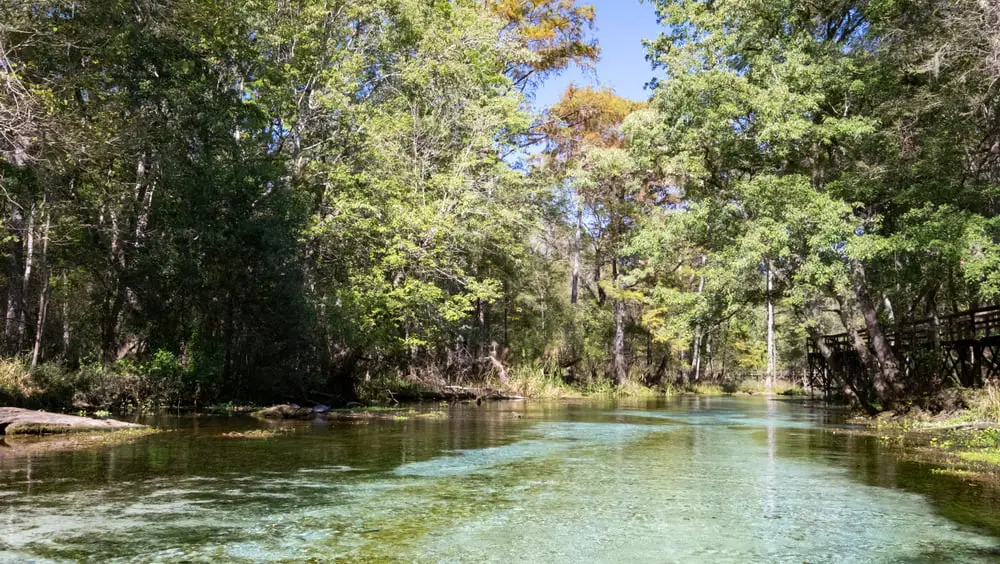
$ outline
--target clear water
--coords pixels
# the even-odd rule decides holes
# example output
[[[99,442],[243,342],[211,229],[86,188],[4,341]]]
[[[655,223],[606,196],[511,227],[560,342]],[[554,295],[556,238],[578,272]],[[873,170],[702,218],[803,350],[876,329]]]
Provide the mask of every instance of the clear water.
[[[313,561],[676,562],[1000,562],[1000,497],[995,489],[933,472],[930,466],[900,461],[873,439],[829,432],[837,415],[786,402],[751,399],[714,398],[632,403],[510,404],[452,407],[450,418],[351,423],[296,423],[294,431],[271,440],[222,438],[220,433],[266,426],[248,418],[176,418],[157,422],[173,431],[114,448],[19,457],[0,455],[0,561]]]

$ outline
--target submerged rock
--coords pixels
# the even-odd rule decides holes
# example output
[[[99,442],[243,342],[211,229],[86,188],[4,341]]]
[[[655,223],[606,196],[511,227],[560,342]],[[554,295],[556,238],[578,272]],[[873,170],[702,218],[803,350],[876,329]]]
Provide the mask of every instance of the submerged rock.
[[[13,435],[0,436],[0,471],[3,461],[19,457],[42,453],[88,449],[126,444],[143,437],[158,433],[158,430],[148,427],[138,428],[88,430],[79,432],[43,435],[22,433]]]
[[[87,431],[108,431],[124,429],[140,429],[146,426],[137,424],[108,419],[98,419],[8,407],[0,407],[0,435],[31,434],[50,434]]]
[[[282,404],[263,409],[253,413],[255,417],[270,419],[307,419],[311,418],[313,414],[313,410],[309,408],[303,408],[293,404]]]

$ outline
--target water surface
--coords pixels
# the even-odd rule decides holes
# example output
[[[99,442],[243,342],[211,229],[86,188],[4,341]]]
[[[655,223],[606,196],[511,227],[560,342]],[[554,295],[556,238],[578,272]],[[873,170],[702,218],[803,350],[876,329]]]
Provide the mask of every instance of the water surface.
[[[668,401],[609,403],[521,403],[451,407],[449,418],[357,423],[295,423],[293,431],[271,440],[223,438],[221,433],[268,426],[248,418],[163,418],[157,423],[172,430],[128,445],[89,451],[0,458],[0,561],[270,561],[333,560],[360,561],[701,562],[991,562],[1000,560],[1000,502],[996,490],[933,472],[932,466],[900,461],[874,439],[831,432],[838,426],[837,413],[787,402],[728,398],[685,398]]]

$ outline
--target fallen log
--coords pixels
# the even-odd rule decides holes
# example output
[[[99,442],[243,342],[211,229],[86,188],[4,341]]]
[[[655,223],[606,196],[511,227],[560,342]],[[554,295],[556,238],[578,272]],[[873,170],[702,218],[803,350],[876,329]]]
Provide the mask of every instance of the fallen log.
[[[437,392],[442,400],[474,400],[478,402],[486,400],[500,401],[509,400],[524,400],[524,397],[515,395],[508,394],[489,388],[472,388],[457,386],[445,386]]]

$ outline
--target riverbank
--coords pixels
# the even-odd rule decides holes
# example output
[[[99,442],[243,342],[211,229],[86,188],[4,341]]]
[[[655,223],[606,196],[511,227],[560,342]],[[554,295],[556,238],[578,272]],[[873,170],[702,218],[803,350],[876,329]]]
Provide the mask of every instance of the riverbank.
[[[899,447],[902,457],[923,462],[931,462],[941,466],[940,472],[968,479],[1000,482],[1000,386],[994,385],[981,390],[966,390],[953,397],[955,408],[935,414],[916,409],[904,414],[887,412],[874,417],[855,417],[852,422],[863,426],[864,433],[876,436],[885,443]]]
[[[192,387],[178,367],[162,359],[153,360],[148,366],[125,362],[107,366],[84,366],[71,372],[56,365],[42,365],[31,371],[21,360],[0,360],[0,405],[67,413],[87,413],[108,412],[117,414],[146,413],[164,409],[216,413],[251,412],[271,405],[296,402],[306,407],[324,403],[337,408],[336,398],[317,390],[290,395],[275,392],[274,397],[228,398],[196,386]],[[502,379],[497,376],[475,381],[413,378],[398,374],[360,377],[354,386],[359,406],[400,406],[408,403],[446,401],[482,401],[500,399],[571,400],[590,398],[649,398],[679,396],[767,395],[800,396],[808,394],[795,383],[778,381],[770,392],[760,380],[691,383],[682,385],[667,383],[651,386],[644,384],[638,374],[620,386],[606,379],[565,381],[557,371],[548,371],[534,364],[511,367]]]
[[[763,380],[756,379],[678,383],[667,383],[655,386],[644,385],[636,377],[619,386],[608,380],[583,381],[569,383],[556,376],[534,368],[511,370],[506,381],[492,380],[485,384],[485,389],[495,390],[498,394],[527,399],[636,398],[672,397],[689,395],[700,396],[763,396],[767,395],[796,397],[810,395],[800,384],[782,379],[776,380],[769,390]],[[412,384],[397,381],[388,385],[412,393]]]
[[[281,404],[254,411],[250,414],[258,419],[271,420],[325,420],[348,421],[387,420],[399,421],[420,418],[442,419],[448,417],[447,403],[429,408],[417,409],[413,407],[386,407],[374,406],[343,409],[330,409],[325,406],[320,406],[312,408],[303,407],[293,404]]]

